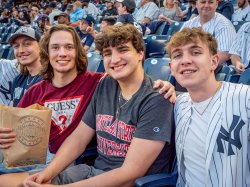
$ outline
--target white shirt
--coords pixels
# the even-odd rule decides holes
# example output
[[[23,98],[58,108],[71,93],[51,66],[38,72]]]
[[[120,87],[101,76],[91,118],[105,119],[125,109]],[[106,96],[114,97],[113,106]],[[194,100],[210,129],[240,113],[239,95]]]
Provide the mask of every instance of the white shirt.
[[[250,21],[250,5],[249,5],[243,9],[240,8],[233,13],[232,17],[232,21]]]

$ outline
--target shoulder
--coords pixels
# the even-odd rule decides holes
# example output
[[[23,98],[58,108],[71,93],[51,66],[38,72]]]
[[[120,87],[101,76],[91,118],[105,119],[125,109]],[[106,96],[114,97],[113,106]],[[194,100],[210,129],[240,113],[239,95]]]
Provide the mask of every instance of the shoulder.
[[[199,16],[195,17],[194,18],[189,20],[185,22],[184,21],[183,28],[188,27],[194,27],[199,25]]]
[[[98,81],[102,78],[104,74],[103,73],[93,72],[86,71],[85,73],[79,74],[79,78],[80,77],[83,79],[87,79],[89,81]]]
[[[189,94],[188,93],[184,93],[179,95],[178,95],[176,100],[175,107],[179,107],[184,106],[188,104],[190,100],[191,99]]]

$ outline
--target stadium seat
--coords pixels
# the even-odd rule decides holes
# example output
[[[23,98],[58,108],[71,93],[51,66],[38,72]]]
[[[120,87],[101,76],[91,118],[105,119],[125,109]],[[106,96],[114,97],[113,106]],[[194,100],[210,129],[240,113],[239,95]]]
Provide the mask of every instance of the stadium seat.
[[[235,74],[236,72],[233,66],[221,65],[223,66],[221,66],[215,70],[215,77],[217,81],[228,81],[231,75]]]
[[[241,73],[239,79],[238,83],[247,84],[245,85],[250,85],[250,68],[247,69],[243,72]]]
[[[174,162],[171,172],[172,173],[161,173],[147,176],[143,177],[140,178],[135,181],[135,186],[138,187],[164,187],[169,186],[167,187],[174,186],[175,186],[178,178],[178,174],[177,161],[176,156]]]
[[[168,58],[149,58],[144,61],[144,69],[145,73],[149,75],[153,80],[157,80],[159,79],[167,81],[169,78],[170,74],[171,74],[169,65],[170,59]]]
[[[233,21],[232,23],[236,31],[237,33],[238,31],[243,24],[247,22],[245,21]]]
[[[168,30],[167,35],[171,37],[172,35],[180,30],[184,22],[175,22],[171,23]]]
[[[165,46],[166,48],[166,42],[168,41],[164,40],[151,40],[147,42],[146,47],[145,56],[146,60],[148,58],[161,58],[165,56],[166,55],[166,51]]]
[[[94,52],[89,52],[88,54],[87,52],[88,64],[88,68],[87,66],[88,71],[95,72],[105,72],[103,64],[102,57],[101,55]]]

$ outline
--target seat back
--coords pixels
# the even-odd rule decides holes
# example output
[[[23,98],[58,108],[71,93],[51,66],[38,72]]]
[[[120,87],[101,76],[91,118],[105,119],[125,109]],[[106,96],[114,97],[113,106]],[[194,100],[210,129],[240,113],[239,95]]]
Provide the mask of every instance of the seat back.
[[[157,80],[159,79],[167,81],[169,78],[170,74],[171,74],[169,65],[170,59],[168,58],[149,58],[144,61],[144,69],[145,73],[149,75],[153,80]]]
[[[180,30],[184,22],[174,22],[172,23],[171,23],[168,29],[167,35],[169,36],[173,36],[172,35]]]
[[[243,72],[241,74],[239,78],[239,79],[238,83],[247,84],[245,85],[250,85],[250,68],[247,69]]]
[[[146,60],[148,58],[161,58],[165,56],[166,54],[166,49],[165,49],[167,41],[165,40],[155,40],[157,39],[148,41],[147,40],[145,55]]]
[[[236,31],[237,33],[238,31],[243,24],[247,22],[248,21],[233,21],[232,23]]]

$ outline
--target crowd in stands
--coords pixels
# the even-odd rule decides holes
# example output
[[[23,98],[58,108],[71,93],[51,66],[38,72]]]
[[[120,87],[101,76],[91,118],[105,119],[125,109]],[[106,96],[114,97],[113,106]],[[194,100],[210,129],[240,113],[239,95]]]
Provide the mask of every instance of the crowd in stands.
[[[38,165],[9,169],[0,163],[0,186],[37,186],[41,183],[51,182],[56,185],[76,183],[80,186],[132,186],[138,177],[170,171],[177,157],[179,178],[177,183],[181,186],[248,186],[250,174],[249,153],[250,106],[249,87],[236,84],[240,77],[250,66],[250,6],[248,0],[238,0],[235,4],[226,0],[139,0],[45,0],[20,3],[14,0],[1,0],[0,14],[0,104],[24,108],[35,103],[52,108],[52,121],[46,165]],[[145,74],[144,64],[150,57],[172,60],[166,64],[171,71],[168,81],[161,80],[157,81]],[[93,137],[97,137],[98,153],[94,166],[74,165],[74,161],[88,148],[97,145]],[[16,139],[16,135],[12,128],[0,128],[0,150],[9,148]],[[183,87],[186,93],[180,94],[174,108],[172,104],[176,101],[175,87]],[[97,71],[90,72],[93,58],[98,55]],[[231,132],[244,130],[246,132],[234,137],[237,145],[231,137]],[[226,66],[231,72],[221,79],[219,75]],[[236,131],[236,116],[245,123]],[[224,168],[234,167],[237,172],[242,172],[241,180],[233,171]],[[201,137],[209,137],[216,147],[208,146],[207,140]],[[187,123],[196,125],[201,124],[207,127],[197,129]],[[222,140],[229,143],[228,150],[220,144]],[[237,151],[239,158],[227,159]],[[59,117],[63,115],[68,118],[63,124]],[[188,79],[197,72],[196,81]],[[218,123],[221,125],[220,129],[213,126]],[[124,72],[120,72],[124,67],[129,68]],[[219,138],[213,136],[215,130]],[[227,108],[230,101],[232,109]],[[226,182],[229,176],[232,182]],[[212,156],[213,164],[209,163]],[[197,146],[192,146],[193,140]],[[118,64],[121,60],[125,64]],[[233,150],[229,146],[236,146]]]

